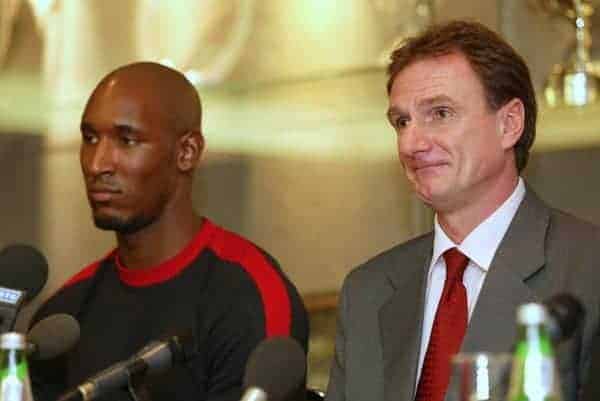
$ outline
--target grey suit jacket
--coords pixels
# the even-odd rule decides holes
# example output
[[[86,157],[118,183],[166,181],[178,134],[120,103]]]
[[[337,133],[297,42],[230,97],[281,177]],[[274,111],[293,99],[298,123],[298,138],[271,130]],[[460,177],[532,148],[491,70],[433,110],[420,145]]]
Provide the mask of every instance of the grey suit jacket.
[[[530,301],[541,301],[557,293],[568,292],[579,298],[586,308],[586,319],[582,331],[559,347],[557,354],[565,401],[574,401],[586,374],[592,341],[597,332],[600,304],[600,228],[547,206],[527,187],[526,195],[494,257],[473,312],[462,347],[463,351],[480,351],[503,352],[510,351],[516,335],[515,312],[518,305]],[[351,272],[345,280],[340,299],[336,347],[327,395],[327,401],[409,401],[414,399],[417,368],[419,354],[427,273],[432,253],[433,234],[429,233],[386,251]]]

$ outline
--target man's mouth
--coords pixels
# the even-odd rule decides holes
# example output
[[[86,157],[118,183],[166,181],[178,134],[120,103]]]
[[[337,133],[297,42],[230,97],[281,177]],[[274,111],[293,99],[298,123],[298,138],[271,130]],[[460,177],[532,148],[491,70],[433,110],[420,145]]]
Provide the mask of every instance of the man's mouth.
[[[88,189],[88,195],[89,199],[95,202],[107,202],[113,199],[119,195],[120,191],[114,188],[106,187],[93,187]]]

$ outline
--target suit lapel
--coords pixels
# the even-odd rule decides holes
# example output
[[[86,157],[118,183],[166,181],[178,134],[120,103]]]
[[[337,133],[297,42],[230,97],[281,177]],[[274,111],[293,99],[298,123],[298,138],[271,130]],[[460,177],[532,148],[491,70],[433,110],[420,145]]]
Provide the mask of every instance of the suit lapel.
[[[461,349],[466,352],[486,351],[495,352],[510,352],[516,332],[516,309],[521,303],[536,301],[536,295],[526,283],[528,279],[542,270],[545,263],[545,237],[549,221],[549,210],[531,189],[527,188],[526,195],[494,257],[482,288]]]
[[[537,300],[536,294],[527,286],[527,280],[542,272],[545,262],[545,237],[549,222],[549,210],[528,186],[525,197],[495,255],[480,293],[462,348],[466,352],[486,351],[503,352],[510,351],[516,331],[515,322],[516,308],[522,303]],[[388,273],[389,284],[394,290],[389,299],[379,310],[379,320],[384,366],[384,401],[413,400],[420,346],[427,273],[432,252],[433,234],[429,234],[415,242],[410,251],[397,255]]]
[[[411,249],[410,254],[398,255],[397,260],[393,263],[388,276],[391,285],[395,290],[386,303],[379,309],[379,319],[384,368],[384,392],[386,401],[410,400],[414,398],[417,362],[419,354],[426,282],[425,278],[427,273],[432,251],[433,235],[430,234],[419,240]]]

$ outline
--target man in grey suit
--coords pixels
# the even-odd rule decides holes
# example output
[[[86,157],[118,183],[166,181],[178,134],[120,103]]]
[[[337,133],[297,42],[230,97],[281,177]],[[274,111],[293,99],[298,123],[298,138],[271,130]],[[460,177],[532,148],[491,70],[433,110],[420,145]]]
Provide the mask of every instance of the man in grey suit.
[[[571,293],[582,301],[587,311],[585,323],[575,336],[560,346],[557,355],[564,400],[576,400],[589,363],[589,350],[597,331],[600,302],[600,292],[597,287],[600,265],[600,229],[548,206],[526,185],[520,175],[527,162],[535,134],[537,106],[529,71],[522,58],[497,34],[478,23],[457,21],[431,28],[419,36],[408,40],[392,54],[388,72],[389,120],[396,132],[399,158],[418,197],[435,211],[434,231],[383,252],[355,270],[346,279],[341,292],[336,350],[327,396],[327,401],[441,401],[447,390],[450,358],[458,351],[510,352],[516,334],[515,313],[517,305],[527,302],[544,300],[558,293]]]

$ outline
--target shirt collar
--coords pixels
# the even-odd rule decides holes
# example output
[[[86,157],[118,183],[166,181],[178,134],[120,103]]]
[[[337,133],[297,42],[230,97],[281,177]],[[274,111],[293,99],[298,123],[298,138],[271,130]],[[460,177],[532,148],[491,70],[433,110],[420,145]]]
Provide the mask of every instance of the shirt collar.
[[[431,269],[445,251],[451,248],[456,247],[472,261],[478,266],[486,272],[489,268],[492,260],[500,243],[503,238],[525,195],[525,184],[520,176],[518,182],[513,192],[505,202],[473,230],[467,236],[460,245],[453,242],[446,234],[439,224],[436,214],[434,221],[434,240],[433,253],[430,268]]]

